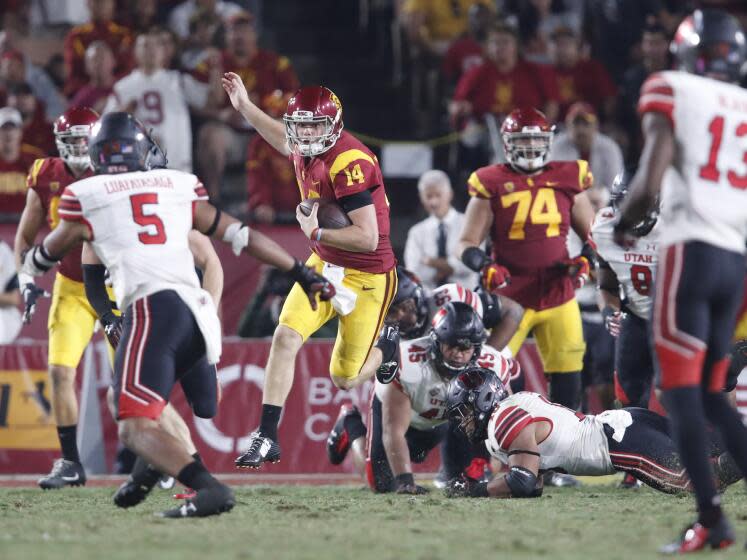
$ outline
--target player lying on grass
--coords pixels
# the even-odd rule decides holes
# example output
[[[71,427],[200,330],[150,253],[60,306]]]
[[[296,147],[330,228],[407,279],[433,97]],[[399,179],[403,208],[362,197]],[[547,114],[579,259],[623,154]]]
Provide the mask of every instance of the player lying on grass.
[[[508,383],[511,369],[510,362],[494,349],[484,344],[486,336],[481,319],[469,305],[459,302],[447,303],[435,316],[432,329],[426,337],[400,342],[395,328],[386,327],[377,344],[382,356],[380,360],[367,363],[365,367],[378,367],[382,360],[396,365],[387,385],[377,380],[367,430],[356,407],[344,405],[327,443],[328,456],[333,464],[340,464],[352,447],[356,467],[375,492],[422,493],[426,490],[414,483],[411,462],[423,462],[430,451],[443,441],[442,458],[447,474],[452,477],[461,472],[474,458],[473,447],[459,431],[449,429],[446,413],[446,398],[449,381],[466,368],[478,363],[487,368]]]
[[[553,403],[536,393],[522,392],[510,395],[494,372],[480,367],[472,367],[461,373],[450,383],[447,401],[447,414],[474,443],[484,442],[490,454],[509,466],[508,473],[485,483],[462,475],[448,482],[446,492],[449,497],[475,497],[518,498],[539,497],[543,491],[538,473],[548,470],[559,470],[575,475],[600,476],[620,471],[632,473],[640,480],[655,489],[667,493],[691,491],[692,485],[678,456],[667,419],[649,410],[634,407],[607,411],[597,415],[584,415]],[[710,455],[717,485],[722,489],[740,479],[741,475],[733,460],[712,437]]]
[[[67,187],[60,201],[60,226],[24,255],[22,271],[34,276],[44,274],[76,244],[87,240],[110,273],[118,306],[125,314],[123,333],[115,358],[114,385],[120,439],[126,446],[161,471],[196,490],[196,496],[179,507],[164,513],[168,518],[214,515],[231,509],[235,503],[231,490],[217,480],[189,454],[182,441],[167,432],[158,422],[176,381],[205,357],[211,365],[218,362],[222,348],[220,322],[211,296],[200,287],[188,243],[188,233],[194,229],[228,242],[237,255],[244,250],[259,260],[290,272],[314,307],[319,296],[329,299],[335,291],[321,275],[295,260],[275,242],[213,207],[201,182],[192,174],[166,169],[166,157],[139,122],[127,113],[108,113],[94,125],[88,143],[95,176]]]

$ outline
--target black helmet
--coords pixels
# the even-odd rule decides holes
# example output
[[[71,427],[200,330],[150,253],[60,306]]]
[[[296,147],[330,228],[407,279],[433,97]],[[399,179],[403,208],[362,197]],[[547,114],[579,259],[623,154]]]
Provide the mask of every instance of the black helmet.
[[[471,441],[476,443],[486,439],[488,422],[498,403],[509,396],[507,389],[495,373],[491,370],[475,366],[471,366],[455,377],[449,384],[446,402],[446,413],[449,420],[457,423]],[[473,424],[469,421],[474,418]]]
[[[134,171],[144,171],[166,167],[167,161],[164,153],[145,128],[138,120],[129,113],[121,112],[114,112],[103,115],[97,123],[93,125],[89,138],[89,153],[94,171],[98,174],[120,173]]]
[[[615,213],[619,213],[622,202],[627,194],[630,182],[636,173],[638,168],[633,167],[625,170],[617,175],[614,180],[611,188],[610,203]],[[639,223],[632,227],[631,231],[637,237],[642,237],[648,234],[653,228],[658,220],[659,212],[659,199],[657,198],[654,207],[649,210],[644,218]]]
[[[479,358],[486,335],[483,323],[476,311],[471,306],[461,302],[449,302],[440,309],[433,318],[431,334],[430,356],[439,372],[443,375],[452,376],[463,371],[475,362]],[[466,365],[456,366],[447,363],[441,351],[441,344],[452,346],[467,347],[472,346],[474,350],[470,360]]]
[[[675,57],[677,69],[691,73],[708,76],[731,82],[739,81],[743,65],[747,56],[747,47],[743,31],[737,19],[724,11],[716,9],[695,10],[679,26],[669,49]]]
[[[387,320],[391,317],[397,318],[386,322],[398,325],[401,338],[406,339],[418,338],[424,334],[429,313],[428,304],[422,284],[417,275],[399,265],[396,270],[398,279],[398,288],[389,310]],[[398,312],[400,308],[407,311],[406,317],[400,317]]]

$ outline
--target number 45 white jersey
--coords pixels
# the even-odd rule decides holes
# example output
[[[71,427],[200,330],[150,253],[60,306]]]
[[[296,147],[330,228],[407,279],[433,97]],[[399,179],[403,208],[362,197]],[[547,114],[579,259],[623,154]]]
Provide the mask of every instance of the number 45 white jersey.
[[[683,241],[698,240],[733,252],[744,253],[747,236],[747,91],[735,85],[682,72],[666,71],[652,75],[643,85],[638,107],[639,113],[659,113],[668,118],[674,131],[675,141],[674,173],[667,173],[663,182],[661,219],[662,223],[661,244],[667,246]]]
[[[616,217],[612,208],[608,207],[599,210],[594,221],[591,234],[597,253],[610,267],[615,274],[624,294],[627,308],[642,319],[649,320],[653,293],[653,283],[656,277],[658,258],[658,241],[660,226],[658,222],[646,236],[639,238],[631,248],[625,249],[616,244],[613,238],[613,229]]]
[[[200,287],[188,241],[188,235],[193,226],[193,205],[196,201],[209,199],[206,191],[195,175],[174,170],[160,169],[108,175],[98,175],[74,183],[66,188],[61,198],[59,209],[59,218],[86,224],[91,234],[91,243],[97,255],[109,272],[118,306],[123,312],[136,300],[163,290],[174,290],[190,308],[205,338],[211,364],[220,352],[220,326],[211,297]]]

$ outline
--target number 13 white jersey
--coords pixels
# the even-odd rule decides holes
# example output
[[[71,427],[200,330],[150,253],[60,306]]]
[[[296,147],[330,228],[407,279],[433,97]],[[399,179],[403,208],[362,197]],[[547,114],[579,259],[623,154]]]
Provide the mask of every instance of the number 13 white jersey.
[[[136,300],[160,291],[174,290],[191,310],[203,334],[211,363],[220,353],[220,326],[212,299],[200,286],[188,242],[188,233],[193,227],[193,205],[196,201],[209,199],[206,191],[195,175],[174,170],[160,169],[108,175],[98,175],[74,183],[66,188],[61,198],[59,209],[59,218],[86,224],[91,232],[91,243],[97,255],[109,272],[118,306],[123,312]]]
[[[666,173],[662,188],[662,224],[661,245],[665,246],[684,241],[698,240],[730,251],[744,253],[747,236],[747,91],[734,85],[678,71],[666,71],[652,75],[643,85],[638,107],[640,115],[653,111],[662,114],[670,120],[675,135],[675,155],[672,173]]]

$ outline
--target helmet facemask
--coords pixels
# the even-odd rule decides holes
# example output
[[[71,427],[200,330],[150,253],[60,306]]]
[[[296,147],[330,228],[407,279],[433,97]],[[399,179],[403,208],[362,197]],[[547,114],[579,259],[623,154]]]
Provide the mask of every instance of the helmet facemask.
[[[339,121],[341,112],[334,119],[328,115],[316,116],[310,111],[296,110],[291,115],[285,114],[283,118],[285,125],[287,142],[292,153],[306,157],[314,157],[322,154],[330,149],[336,142],[340,136],[343,124]],[[316,126],[322,125],[319,134],[311,134],[306,131]]]
[[[527,172],[537,171],[546,165],[549,157],[554,132],[544,132],[538,127],[523,127],[522,132],[509,132],[503,133],[504,149],[507,161],[515,167]]]
[[[86,125],[71,126],[68,130],[55,133],[55,141],[58,152],[60,156],[68,166],[76,171],[81,172],[87,170],[91,165],[91,161],[89,156],[88,137],[90,126]]]
[[[435,332],[431,332],[431,348],[430,353],[439,374],[447,378],[452,378],[475,364],[481,353],[482,347],[482,343],[476,343],[468,339],[463,339],[452,341],[440,341]],[[456,363],[448,360],[442,350],[442,344],[453,347],[457,347],[460,351],[465,351],[472,347],[473,350],[472,354],[467,362],[462,364]]]

